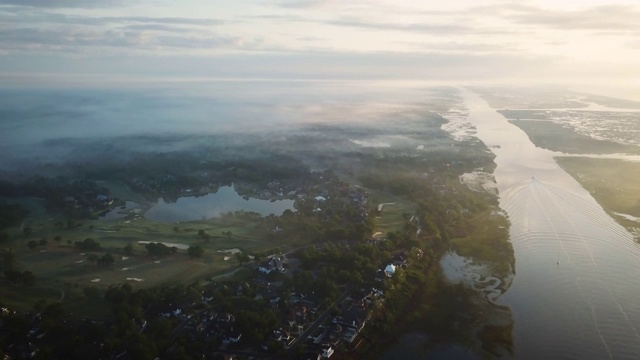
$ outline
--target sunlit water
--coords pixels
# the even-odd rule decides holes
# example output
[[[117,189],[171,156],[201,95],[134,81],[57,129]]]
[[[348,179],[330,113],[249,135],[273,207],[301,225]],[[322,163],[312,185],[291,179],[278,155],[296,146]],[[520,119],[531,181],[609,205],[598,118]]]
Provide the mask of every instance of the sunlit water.
[[[516,274],[512,287],[497,301],[511,307],[515,320],[514,335],[516,359],[640,359],[640,250],[630,234],[606,214],[600,205],[576,181],[557,165],[551,152],[535,147],[524,132],[510,123],[475,94],[465,93],[466,106],[469,110],[468,121],[477,127],[477,136],[497,154],[495,176],[500,194],[500,205],[508,214],[511,224],[510,236],[516,255]]]
[[[238,211],[256,212],[261,215],[266,216],[271,214],[280,215],[286,210],[290,210],[295,211],[293,200],[286,199],[280,200],[265,200],[253,198],[244,198],[238,194],[232,186],[225,186],[219,188],[217,192],[201,196],[184,197],[178,198],[176,202],[168,203],[161,199],[154,205],[150,209],[145,212],[145,217],[156,221],[169,222],[201,220],[219,216],[224,213]]]

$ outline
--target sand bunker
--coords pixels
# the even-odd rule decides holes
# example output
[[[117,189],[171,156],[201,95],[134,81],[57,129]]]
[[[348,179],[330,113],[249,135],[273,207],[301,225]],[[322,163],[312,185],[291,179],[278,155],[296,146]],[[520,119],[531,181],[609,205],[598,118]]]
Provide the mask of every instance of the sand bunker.
[[[231,248],[233,249],[221,250],[216,251],[222,253],[234,254],[241,253],[241,250],[237,248]]]
[[[154,242],[148,241],[138,241],[139,244],[141,244],[145,245],[151,243],[160,243],[168,247],[175,247],[178,249],[183,250],[187,250],[189,247],[189,245],[182,244],[176,243],[160,242],[152,241]]]

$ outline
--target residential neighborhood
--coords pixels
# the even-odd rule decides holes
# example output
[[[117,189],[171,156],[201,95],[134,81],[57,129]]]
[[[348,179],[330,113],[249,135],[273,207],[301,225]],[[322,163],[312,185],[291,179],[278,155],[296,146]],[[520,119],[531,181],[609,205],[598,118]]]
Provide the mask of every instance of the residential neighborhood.
[[[252,281],[237,284],[221,283],[212,283],[202,286],[200,301],[170,308],[156,315],[170,319],[179,319],[179,324],[173,332],[174,337],[185,337],[208,344],[207,349],[202,355],[206,357],[220,355],[226,358],[266,358],[329,359],[338,351],[348,351],[357,348],[360,342],[359,335],[375,315],[375,311],[384,306],[384,293],[385,281],[398,274],[387,271],[391,268],[408,266],[405,252],[399,252],[393,256],[392,261],[387,264],[380,264],[380,269],[371,274],[367,282],[376,286],[365,286],[356,288],[348,283],[335,285],[340,292],[336,298],[320,291],[305,292],[301,291],[304,286],[295,286],[303,276],[312,282],[320,282],[319,271],[304,271],[302,261],[293,254],[273,254],[263,261],[246,265],[253,269],[255,277]],[[235,318],[244,316],[247,311],[262,312],[275,315],[273,326],[262,339],[257,339],[255,335],[245,334],[246,324],[238,322]],[[252,302],[254,309],[249,310],[245,307],[235,307],[226,303],[224,298],[227,294],[236,303]],[[385,275],[379,278],[381,271]]]

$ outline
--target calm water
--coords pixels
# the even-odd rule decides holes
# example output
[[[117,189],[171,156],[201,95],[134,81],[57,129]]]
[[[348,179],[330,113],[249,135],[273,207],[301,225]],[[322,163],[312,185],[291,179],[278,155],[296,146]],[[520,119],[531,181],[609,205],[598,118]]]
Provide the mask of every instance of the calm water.
[[[497,301],[511,307],[515,320],[514,337],[516,359],[640,359],[640,250],[629,233],[609,217],[585,189],[555,163],[551,152],[535,147],[524,132],[512,125],[477,95],[465,92],[466,105],[469,110],[468,121],[477,127],[477,136],[497,154],[495,175],[499,190],[501,207],[508,212],[511,223],[510,235],[516,255],[516,275],[512,287]]]
[[[242,210],[252,212],[256,212],[264,216],[272,214],[280,215],[287,209],[294,211],[294,200],[281,200],[273,201],[250,198],[246,199],[239,195],[232,186],[228,186],[218,188],[217,192],[198,197],[181,197],[174,203],[166,203],[162,198],[145,213],[145,217],[156,221],[171,222],[200,220],[204,218],[209,218],[216,217],[226,212],[238,211]]]

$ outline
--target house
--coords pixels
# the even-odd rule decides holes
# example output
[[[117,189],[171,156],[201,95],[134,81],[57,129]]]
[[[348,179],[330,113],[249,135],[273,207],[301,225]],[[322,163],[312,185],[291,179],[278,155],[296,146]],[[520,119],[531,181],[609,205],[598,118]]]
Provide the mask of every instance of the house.
[[[108,197],[104,195],[97,195],[96,200],[99,204],[104,205],[109,205],[113,204],[113,199]]]
[[[286,271],[284,267],[284,258],[281,256],[273,256],[258,266],[258,271],[263,274],[268,274],[274,271],[278,271],[283,273]]]
[[[326,346],[322,348],[320,353],[318,355],[317,360],[327,359],[331,357],[335,351],[334,350],[331,346]]]
[[[222,313],[218,315],[216,319],[217,322],[223,324],[232,323],[235,321],[235,317],[229,313]]]
[[[354,329],[358,332],[361,331],[370,317],[370,313],[366,310],[356,307],[352,307],[342,313],[341,316],[336,316],[332,321],[332,323],[341,325],[344,328],[348,327]]]
[[[396,266],[392,264],[390,264],[385,268],[384,272],[387,277],[391,277],[395,274],[396,270]]]
[[[223,344],[235,343],[239,342],[242,336],[242,332],[231,327],[223,336]]]

